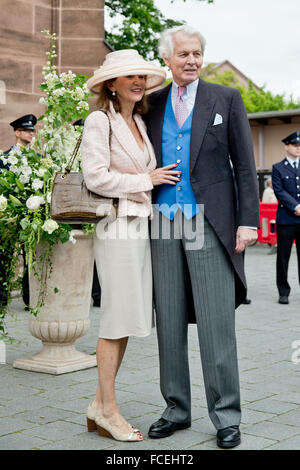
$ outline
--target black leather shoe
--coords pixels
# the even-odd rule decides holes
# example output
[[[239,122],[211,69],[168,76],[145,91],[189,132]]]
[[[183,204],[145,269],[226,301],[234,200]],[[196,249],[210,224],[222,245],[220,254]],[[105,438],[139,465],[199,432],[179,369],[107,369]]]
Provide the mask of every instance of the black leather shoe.
[[[170,436],[176,431],[188,428],[191,426],[191,422],[185,423],[177,423],[169,421],[163,418],[162,418],[158,420],[158,421],[151,425],[149,430],[148,435],[151,438],[162,438]]]
[[[239,428],[239,426],[232,426],[219,430],[217,433],[217,445],[221,448],[231,448],[237,446],[241,443],[241,436]]]
[[[251,304],[251,299],[245,298],[245,299],[242,303],[247,305]]]
[[[280,296],[278,302],[281,304],[289,304],[289,301],[288,296]]]
[[[100,307],[100,299],[94,299],[93,302],[93,306],[96,307]]]

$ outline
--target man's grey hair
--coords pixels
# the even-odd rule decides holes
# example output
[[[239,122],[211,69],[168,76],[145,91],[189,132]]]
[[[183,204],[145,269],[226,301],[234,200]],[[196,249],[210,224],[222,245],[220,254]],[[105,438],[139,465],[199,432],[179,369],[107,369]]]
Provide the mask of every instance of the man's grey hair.
[[[165,58],[169,59],[172,57],[174,49],[173,39],[173,35],[178,32],[181,31],[187,35],[192,36],[196,35],[199,39],[201,45],[202,53],[203,55],[205,49],[206,41],[202,34],[195,28],[191,26],[183,24],[185,25],[178,26],[164,31],[161,35],[158,48],[159,54],[161,58]]]

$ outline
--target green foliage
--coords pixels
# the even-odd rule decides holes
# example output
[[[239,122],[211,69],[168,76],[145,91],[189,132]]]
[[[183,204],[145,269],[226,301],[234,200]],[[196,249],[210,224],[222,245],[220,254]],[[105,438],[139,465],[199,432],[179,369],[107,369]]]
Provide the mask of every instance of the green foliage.
[[[106,41],[116,50],[131,48],[138,50],[143,57],[149,60],[158,59],[163,66],[163,61],[159,58],[157,49],[159,36],[162,31],[177,26],[182,25],[184,21],[167,19],[155,5],[153,0],[106,0],[105,3],[109,16],[115,20],[110,31],[106,31]],[[211,4],[215,0],[197,0]],[[171,4],[177,0],[170,0]]]
[[[265,89],[265,86],[257,89],[249,79],[248,88],[239,84],[237,75],[233,71],[229,70],[222,72],[215,71],[211,65],[210,65],[205,68],[205,75],[201,77],[206,81],[236,88],[240,90],[246,109],[248,113],[271,111],[300,108],[300,100],[294,100],[292,96],[286,98],[285,94],[275,94]]]
[[[111,18],[116,18],[117,22],[114,23],[110,32],[106,32],[106,40],[115,50],[131,48],[138,50],[141,55],[149,60],[158,59],[158,54],[157,49],[159,34],[164,30],[179,25],[183,24],[183,22],[165,18],[163,14],[155,7],[153,0],[106,0],[105,4],[108,10],[108,13]],[[120,20],[122,23],[120,26]]]
[[[247,111],[251,113],[255,112],[272,111],[300,108],[300,100],[294,100],[291,95],[287,100],[285,94],[273,94],[269,91],[266,90],[264,86],[258,90],[254,86],[250,80],[248,89],[244,87],[239,87],[246,107]]]

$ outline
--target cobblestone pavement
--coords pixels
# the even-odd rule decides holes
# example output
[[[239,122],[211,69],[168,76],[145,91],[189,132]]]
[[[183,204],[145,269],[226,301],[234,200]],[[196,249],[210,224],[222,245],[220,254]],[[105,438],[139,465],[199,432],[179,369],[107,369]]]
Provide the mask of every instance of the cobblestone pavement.
[[[192,412],[193,420],[191,429],[179,431],[169,438],[154,441],[147,438],[147,431],[150,424],[159,418],[164,407],[164,403],[159,390],[158,351],[155,329],[147,339],[130,339],[127,351],[117,379],[117,393],[121,411],[128,420],[141,429],[145,436],[144,441],[137,443],[121,443],[86,431],[85,411],[96,390],[97,373],[96,368],[56,376],[14,369],[11,365],[15,359],[38,352],[40,348],[40,341],[30,336],[27,326],[27,316],[20,299],[15,299],[12,305],[15,317],[9,319],[8,324],[11,335],[22,343],[6,346],[6,364],[0,365],[0,449],[65,449],[150,450],[217,449],[215,441],[215,431],[207,413],[196,330],[193,324],[189,330],[189,346],[193,404]],[[297,276],[296,252],[292,253],[289,278],[292,289],[289,306],[279,305],[275,281],[275,269],[276,255],[268,256],[269,247],[265,246],[255,246],[247,249],[245,261],[249,288],[248,296],[252,299],[251,305],[243,305],[236,311],[242,406],[242,444],[235,450],[284,449],[300,449],[300,364],[292,363],[292,355],[300,361],[300,354],[292,346],[298,339],[300,351],[300,292]],[[85,337],[77,341],[77,349],[90,354],[95,351],[98,328],[98,308],[91,308],[92,325]]]

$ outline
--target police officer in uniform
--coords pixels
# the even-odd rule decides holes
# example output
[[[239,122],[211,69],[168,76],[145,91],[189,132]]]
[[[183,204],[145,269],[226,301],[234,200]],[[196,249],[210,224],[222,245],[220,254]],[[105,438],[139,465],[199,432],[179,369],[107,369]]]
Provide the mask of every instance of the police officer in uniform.
[[[300,159],[300,131],[296,131],[286,137],[282,141],[285,145],[286,158],[280,162],[273,165],[272,172],[272,181],[274,192],[279,202],[278,207],[276,220],[277,228],[277,242],[278,246],[277,251],[276,278],[280,304],[289,304],[290,286],[288,282],[288,265],[292,247],[294,240],[296,241],[296,246],[298,262],[298,274],[300,283],[300,167],[299,163]]]
[[[8,155],[12,150],[18,150],[24,146],[30,146],[33,137],[35,132],[35,127],[37,119],[33,114],[29,114],[19,118],[9,124],[13,127],[16,139],[16,142],[11,148],[4,152],[4,155]],[[29,283],[28,272],[25,260],[25,254],[23,249],[24,271],[22,282],[23,298],[27,310],[30,301],[29,296]],[[0,307],[7,304],[7,291],[5,285],[3,285],[3,280],[0,279]],[[9,260],[9,256],[4,253],[0,253],[0,264],[6,265]],[[3,161],[0,158],[0,168],[9,168],[9,164],[4,165]]]

